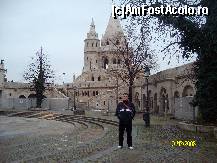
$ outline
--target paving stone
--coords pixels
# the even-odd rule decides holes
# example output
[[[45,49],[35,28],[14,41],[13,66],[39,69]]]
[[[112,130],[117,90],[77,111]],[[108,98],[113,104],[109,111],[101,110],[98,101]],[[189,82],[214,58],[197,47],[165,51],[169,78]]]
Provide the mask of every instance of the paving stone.
[[[136,119],[134,122],[132,134],[134,150],[129,150],[126,145],[126,134],[125,136],[124,149],[117,149],[118,139],[118,129],[117,127],[101,123],[104,127],[104,131],[99,125],[89,123],[87,128],[76,123],[72,131],[61,132],[61,134],[53,133],[45,134],[45,133],[34,135],[16,135],[13,137],[0,137],[0,162],[45,162],[110,162],[114,163],[129,162],[215,162],[217,159],[217,140],[209,136],[209,135],[183,131],[176,127],[176,125],[169,121],[165,122],[161,119],[156,124],[153,120],[150,128],[145,128],[142,120]],[[196,140],[197,144],[196,148],[188,147],[172,147],[172,141],[177,140],[187,140],[189,139]],[[11,121],[8,125],[12,124]],[[113,118],[109,117],[107,118],[111,119]],[[54,121],[48,121],[51,123]]]

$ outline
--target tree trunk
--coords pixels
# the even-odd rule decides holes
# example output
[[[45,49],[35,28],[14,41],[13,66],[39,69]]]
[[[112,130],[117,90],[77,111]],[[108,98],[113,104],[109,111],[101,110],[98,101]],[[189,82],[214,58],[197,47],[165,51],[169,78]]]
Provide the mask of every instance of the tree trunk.
[[[37,107],[37,108],[41,108],[42,100],[44,98],[40,97],[37,97],[36,101]]]
[[[133,100],[132,101],[133,97],[133,91],[132,93],[133,82],[133,78],[132,77],[128,80],[130,80],[129,83],[129,101],[132,102]]]

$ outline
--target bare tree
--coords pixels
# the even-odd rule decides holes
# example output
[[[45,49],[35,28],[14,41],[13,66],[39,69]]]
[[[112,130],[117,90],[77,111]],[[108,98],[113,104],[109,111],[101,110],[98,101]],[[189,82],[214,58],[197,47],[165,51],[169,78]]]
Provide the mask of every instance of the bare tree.
[[[153,7],[158,7],[161,5],[167,5],[169,4],[178,7],[182,7],[186,5],[190,7],[204,7],[208,8],[209,12],[209,16],[195,16],[179,15],[175,16],[169,15],[161,15],[149,16],[151,15],[133,17],[129,17],[130,20],[133,26],[134,25],[142,26],[149,29],[149,38],[155,37],[155,40],[162,39],[162,41],[164,36],[169,36],[169,40],[165,40],[165,45],[162,50],[165,54],[165,56],[169,56],[169,60],[174,54],[178,59],[180,56],[184,59],[187,59],[193,56],[196,56],[196,62],[194,62],[194,71],[196,80],[196,84],[197,91],[196,93],[194,105],[198,105],[202,116],[202,120],[209,122],[216,122],[217,108],[216,110],[217,103],[216,99],[217,97],[217,93],[216,95],[217,87],[213,84],[217,82],[217,69],[216,65],[217,55],[217,11],[217,1],[215,0],[147,0],[137,0],[133,1],[129,0],[116,0],[123,4],[128,4],[132,6],[141,6],[142,4],[146,4]],[[152,34],[154,30],[157,35],[153,36]]]
[[[125,30],[125,35],[118,35],[109,40],[114,47],[113,53],[115,53],[117,57],[121,59],[121,63],[119,68],[116,69],[119,70],[115,72],[119,77],[119,78],[127,84],[129,89],[129,100],[132,101],[132,90],[134,83],[134,82],[137,77],[141,77],[141,73],[143,74],[144,69],[148,66],[151,70],[152,69],[156,67],[156,57],[154,54],[154,52],[149,50],[149,48],[148,44],[144,39],[146,31],[142,28],[141,28],[138,33],[138,28],[133,28],[130,26],[126,25]]]
[[[36,94],[37,102],[37,107],[40,108],[41,108],[42,99],[44,98],[44,94],[46,87],[46,86],[50,85],[48,83],[54,82],[52,80],[54,77],[54,73],[52,69],[51,70],[51,66],[49,63],[47,55],[43,53],[43,51],[42,46],[40,50],[41,51],[37,51],[35,57],[32,57],[32,61],[33,61],[28,67],[28,69],[25,73],[24,71],[24,78],[31,83],[31,87],[32,87]]]

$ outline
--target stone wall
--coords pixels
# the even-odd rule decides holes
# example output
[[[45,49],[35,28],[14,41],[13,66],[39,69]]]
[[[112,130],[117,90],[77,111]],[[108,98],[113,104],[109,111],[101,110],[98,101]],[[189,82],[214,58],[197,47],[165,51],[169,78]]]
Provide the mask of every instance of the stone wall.
[[[28,110],[32,108],[36,108],[36,99],[20,98],[0,98],[0,109],[5,109],[12,110],[10,109],[21,110]],[[44,100],[43,98],[42,107],[43,109],[58,110],[67,110],[68,108],[68,98],[45,98]]]
[[[182,97],[180,98],[175,98],[175,118],[179,119],[190,120],[194,120],[194,118],[197,118],[198,113],[198,109],[196,108],[194,108],[188,103],[192,101],[193,97]]]

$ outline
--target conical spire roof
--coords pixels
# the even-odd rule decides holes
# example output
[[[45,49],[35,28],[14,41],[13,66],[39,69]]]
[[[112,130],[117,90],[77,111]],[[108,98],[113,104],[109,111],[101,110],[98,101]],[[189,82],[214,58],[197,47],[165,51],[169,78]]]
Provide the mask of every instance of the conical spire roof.
[[[89,32],[87,34],[87,39],[98,39],[98,35],[95,30],[95,26],[93,18],[92,17],[92,22],[91,23]]]
[[[120,23],[119,19],[115,19],[111,16],[110,16],[108,24],[104,35],[103,34],[103,39],[113,38],[113,37],[122,34],[120,35],[124,35],[123,30]]]

